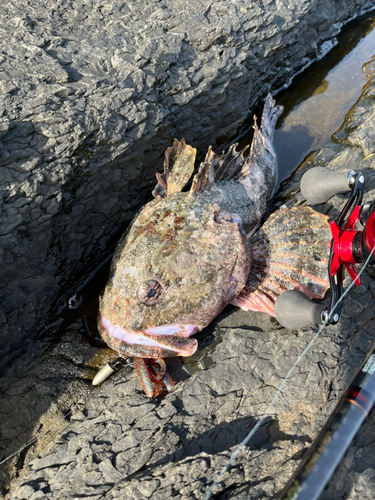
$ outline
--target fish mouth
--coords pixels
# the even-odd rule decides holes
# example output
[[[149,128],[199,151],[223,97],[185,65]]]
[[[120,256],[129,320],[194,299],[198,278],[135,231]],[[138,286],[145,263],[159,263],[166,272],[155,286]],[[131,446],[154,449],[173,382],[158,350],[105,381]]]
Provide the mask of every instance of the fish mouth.
[[[101,314],[100,322],[110,336],[131,346],[133,351],[139,346],[140,357],[156,357],[154,353],[165,351],[172,351],[168,356],[190,356],[195,353],[198,343],[196,339],[188,338],[202,329],[199,326],[190,324],[186,325],[178,324],[169,324],[148,328],[143,331],[137,332],[122,329],[119,325],[113,324]]]

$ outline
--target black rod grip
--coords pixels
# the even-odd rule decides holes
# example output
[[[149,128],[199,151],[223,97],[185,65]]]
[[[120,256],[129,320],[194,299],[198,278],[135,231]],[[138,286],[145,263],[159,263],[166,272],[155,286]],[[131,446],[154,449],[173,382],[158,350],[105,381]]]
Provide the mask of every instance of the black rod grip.
[[[312,204],[318,204],[327,202],[330,198],[336,194],[350,190],[348,178],[350,172],[334,172],[328,169],[321,167],[314,167],[306,172],[302,177],[300,185],[302,194],[307,201]]]
[[[305,327],[311,324],[320,324],[322,321],[321,315],[325,305],[314,303],[304,294],[297,290],[290,290],[281,294],[276,300],[274,309],[276,320],[287,329],[294,330]]]

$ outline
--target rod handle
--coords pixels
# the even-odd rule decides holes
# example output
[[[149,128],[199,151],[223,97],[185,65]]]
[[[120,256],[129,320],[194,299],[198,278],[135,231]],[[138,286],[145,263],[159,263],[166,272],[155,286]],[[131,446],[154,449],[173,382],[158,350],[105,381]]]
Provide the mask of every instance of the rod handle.
[[[307,201],[311,204],[319,204],[327,202],[333,195],[343,192],[350,191],[355,172],[351,171],[341,172],[334,172],[326,168],[320,167],[315,167],[305,172],[302,177],[300,185],[302,194]]]
[[[296,330],[307,326],[311,324],[320,324],[322,321],[322,313],[325,306],[321,304],[314,303],[304,294],[297,290],[290,290],[281,294],[276,300],[274,310],[277,321],[286,328],[292,330]]]

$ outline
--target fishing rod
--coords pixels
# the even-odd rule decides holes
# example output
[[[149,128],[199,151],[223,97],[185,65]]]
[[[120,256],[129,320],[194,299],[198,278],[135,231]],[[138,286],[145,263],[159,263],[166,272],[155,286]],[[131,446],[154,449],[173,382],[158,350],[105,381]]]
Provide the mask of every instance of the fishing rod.
[[[316,167],[305,173],[301,180],[301,192],[308,202],[312,204],[326,203],[333,195],[350,190],[350,196],[337,220],[330,222],[332,236],[328,269],[330,284],[332,293],[330,305],[326,306],[312,302],[307,296],[296,290],[288,291],[279,296],[275,304],[275,315],[280,324],[290,329],[302,328],[313,323],[336,324],[339,320],[342,308],[343,284],[343,268],[345,267],[355,285],[359,286],[361,282],[356,264],[365,264],[368,276],[375,280],[375,258],[373,254],[375,247],[375,202],[371,201],[362,205],[365,181],[362,172],[337,173],[321,167]],[[279,496],[279,500],[314,500],[318,499],[344,455],[362,424],[374,406],[375,400],[375,345],[374,345],[320,433],[311,446],[296,471]],[[363,229],[356,229],[359,224]]]
[[[360,368],[321,431],[310,447],[301,463],[279,496],[279,500],[316,500],[320,496],[361,426],[373,407],[375,402],[375,344]]]

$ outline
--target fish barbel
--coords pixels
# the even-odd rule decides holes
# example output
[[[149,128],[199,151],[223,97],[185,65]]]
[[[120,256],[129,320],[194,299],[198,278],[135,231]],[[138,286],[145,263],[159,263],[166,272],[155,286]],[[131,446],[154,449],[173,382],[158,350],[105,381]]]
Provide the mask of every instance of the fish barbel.
[[[153,193],[155,199],[144,206],[118,244],[112,262],[109,280],[100,301],[99,329],[105,342],[122,356],[134,356],[136,369],[142,385],[149,397],[156,395],[165,387],[172,389],[173,383],[166,373],[163,358],[174,356],[190,356],[197,350],[197,341],[190,336],[206,327],[230,302],[247,310],[256,310],[273,314],[273,304],[278,295],[289,288],[298,288],[313,297],[321,297],[329,284],[325,276],[330,231],[325,217],[305,207],[293,210],[281,210],[271,217],[259,232],[252,236],[265,213],[274,187],[277,172],[276,157],[272,144],[272,138],[277,120],[283,110],[268,94],[259,129],[254,119],[254,135],[249,154],[245,157],[247,147],[238,153],[234,144],[226,154],[217,155],[210,148],[193,179],[189,192],[181,191],[193,175],[196,150],[184,142],[175,140],[173,146],[166,150],[163,174],[157,174],[158,183]],[[315,248],[317,242],[321,242],[319,249]]]

